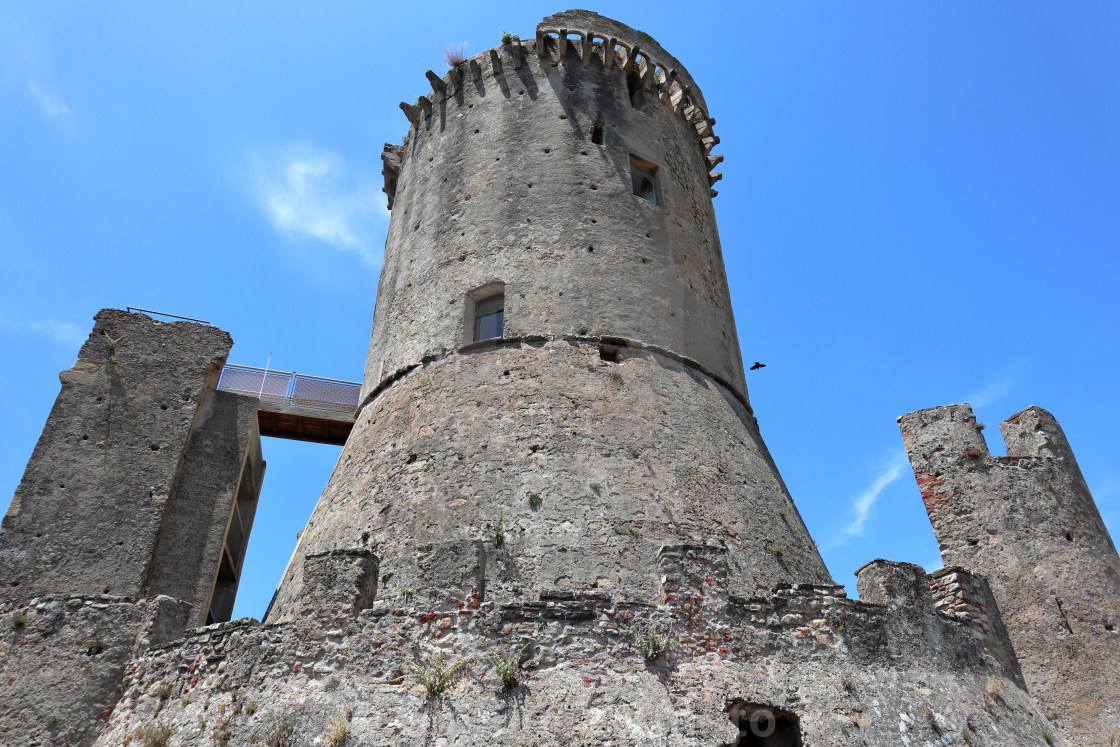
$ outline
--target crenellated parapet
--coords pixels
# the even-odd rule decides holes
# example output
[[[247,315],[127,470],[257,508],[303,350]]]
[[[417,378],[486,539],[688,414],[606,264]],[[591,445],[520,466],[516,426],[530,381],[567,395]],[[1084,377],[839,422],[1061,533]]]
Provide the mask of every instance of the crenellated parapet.
[[[702,94],[685,68],[648,35],[605,17],[586,11],[567,11],[544,19],[537,27],[535,40],[524,41],[514,34],[508,41],[453,66],[441,76],[431,70],[424,72],[432,89],[411,103],[402,102],[398,105],[410,123],[405,146],[430,125],[434,113],[438,117],[447,106],[473,108],[472,98],[490,87],[503,89],[534,73],[526,63],[529,58],[535,58],[539,65],[563,66],[617,76],[625,82],[625,89],[633,106],[640,107],[652,102],[658,102],[690,125],[707,169],[709,186],[722,179],[722,173],[713,171],[724,159],[711,151],[721,140],[713,131],[716,120],[709,116]],[[400,171],[409,149],[386,144],[382,157],[384,185],[390,211],[394,204]],[[719,193],[710,189],[711,198]]]
[[[958,404],[918,411],[898,418],[906,449],[944,560],[963,585],[960,569],[986,578],[1031,692],[1051,708],[1083,743],[1106,744],[1120,737],[1120,725],[1104,714],[1120,712],[1120,689],[1110,673],[1120,669],[1120,643],[1115,622],[1120,616],[1120,558],[1082,475],[1069,442],[1053,415],[1038,407],[1028,407],[999,425],[1007,447],[1007,456],[992,456],[970,405]],[[970,606],[961,602],[950,604],[957,612],[970,611]],[[969,620],[1000,636],[977,616]]]

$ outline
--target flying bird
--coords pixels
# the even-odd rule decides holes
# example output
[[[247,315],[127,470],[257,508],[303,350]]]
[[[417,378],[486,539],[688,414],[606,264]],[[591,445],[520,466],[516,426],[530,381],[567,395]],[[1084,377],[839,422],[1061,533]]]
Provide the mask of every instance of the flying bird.
[[[761,363],[756,361],[750,368],[751,371],[763,368],[766,364]]]

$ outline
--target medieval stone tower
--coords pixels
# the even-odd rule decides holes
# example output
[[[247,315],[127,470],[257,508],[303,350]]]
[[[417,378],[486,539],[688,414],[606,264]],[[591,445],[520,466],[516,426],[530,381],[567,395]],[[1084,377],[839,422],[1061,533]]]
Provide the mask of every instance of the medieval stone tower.
[[[1120,563],[1055,420],[1033,408],[1008,421],[1009,458],[990,459],[966,405],[910,414],[902,428],[948,567],[929,575],[911,564],[874,559],[857,572],[860,602],[833,583],[759,434],[747,393],[713,209],[717,139],[703,96],[683,65],[643,32],[584,10],[544,18],[532,40],[516,37],[428,78],[432,91],[401,107],[410,125],[403,145],[384,147],[385,188],[392,214],[363,385],[343,416],[295,412],[313,398],[294,394],[272,403],[268,371],[245,386],[225,386],[230,337],[214,327],[103,309],[64,385],[0,532],[0,606],[9,623],[0,634],[0,743],[34,745],[719,745],[1120,745],[1113,636]],[[268,432],[346,443],[335,468],[263,620],[228,620],[264,469],[258,437]],[[1036,563],[1055,575],[1030,585]]]
[[[445,82],[431,74],[436,90],[413,111],[406,144],[385,154],[392,215],[365,373],[360,415],[268,618],[290,620],[308,594],[301,557],[331,551],[371,550],[380,560],[378,598],[397,598],[406,587],[419,598],[472,595],[502,603],[542,593],[597,591],[650,601],[660,597],[658,551],[668,540],[717,544],[727,555],[729,589],[745,596],[785,581],[832,582],[758,433],[748,400],[712,204],[712,135],[702,96],[683,66],[646,35],[593,14],[571,12],[545,20],[534,49],[505,45],[472,59]],[[585,51],[566,38],[568,29],[589,40]],[[454,578],[446,577],[448,556],[459,558]],[[504,540],[498,548],[489,539],[500,522]]]

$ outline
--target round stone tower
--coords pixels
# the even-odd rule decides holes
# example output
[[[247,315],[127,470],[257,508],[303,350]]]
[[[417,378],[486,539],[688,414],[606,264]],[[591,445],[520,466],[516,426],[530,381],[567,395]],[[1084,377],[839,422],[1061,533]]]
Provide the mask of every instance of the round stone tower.
[[[684,67],[648,35],[588,11],[569,11],[543,19],[535,43],[512,40],[464,61],[441,78],[429,71],[432,93],[402,107],[411,124],[403,145],[384,148],[386,190],[392,211],[357,422],[278,591],[269,621],[290,619],[329,585],[362,586],[365,599],[412,598],[439,603],[524,599],[594,591],[618,599],[657,601],[674,592],[663,571],[665,547],[702,546],[726,567],[728,591],[748,595],[784,582],[831,583],[831,579],[763,442],[750,409],[713,208],[714,133],[702,95]],[[309,572],[308,559],[333,565],[329,572]]]

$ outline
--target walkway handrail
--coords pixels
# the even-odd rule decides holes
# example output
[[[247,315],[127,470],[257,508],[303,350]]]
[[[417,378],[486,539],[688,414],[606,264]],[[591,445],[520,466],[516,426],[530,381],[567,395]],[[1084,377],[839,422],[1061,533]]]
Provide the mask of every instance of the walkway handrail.
[[[246,366],[226,364],[222,370],[217,389],[256,397],[262,401],[296,407],[352,413],[357,409],[361,388],[361,383]]]

